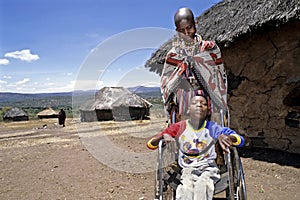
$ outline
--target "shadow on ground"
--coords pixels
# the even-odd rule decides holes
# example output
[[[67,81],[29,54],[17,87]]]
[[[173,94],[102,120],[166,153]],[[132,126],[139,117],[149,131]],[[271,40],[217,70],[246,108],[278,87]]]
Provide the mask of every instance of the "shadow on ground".
[[[277,150],[272,149],[256,148],[239,148],[238,150],[240,157],[248,158],[252,158],[256,160],[269,162],[272,163],[276,163],[280,165],[292,166],[298,168],[300,168],[300,155],[298,154],[289,153]]]

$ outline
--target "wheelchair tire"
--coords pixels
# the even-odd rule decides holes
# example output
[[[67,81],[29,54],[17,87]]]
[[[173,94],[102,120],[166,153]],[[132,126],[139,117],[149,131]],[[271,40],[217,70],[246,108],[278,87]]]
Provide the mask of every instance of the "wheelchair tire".
[[[246,186],[243,169],[241,160],[239,156],[236,148],[233,149],[234,154],[235,172],[235,179],[236,177],[235,184],[235,199],[238,200],[247,200]]]
[[[155,200],[175,200],[176,191],[168,184],[166,183],[164,179],[164,175],[167,173],[166,168],[166,164],[163,158],[163,154],[164,150],[163,145],[162,139],[159,143],[158,152],[157,167],[156,171],[155,186]],[[167,145],[170,146],[172,145]]]
[[[168,184],[164,182],[163,178],[163,174],[167,173],[162,169],[161,169],[157,171],[156,188],[157,186],[155,193],[155,200],[175,200],[175,196],[176,194],[175,190],[172,189]]]
[[[226,190],[226,196],[227,200],[234,200],[234,190],[235,192],[234,185],[234,170],[232,156],[233,153],[231,152],[230,154],[226,154],[227,158],[227,164],[226,162],[227,167],[228,177],[228,188]]]
[[[230,154],[230,158],[228,160],[227,167],[229,174],[229,186],[227,190],[227,199],[230,200],[247,200],[246,187],[243,169],[242,166],[241,160],[235,147],[233,147]]]

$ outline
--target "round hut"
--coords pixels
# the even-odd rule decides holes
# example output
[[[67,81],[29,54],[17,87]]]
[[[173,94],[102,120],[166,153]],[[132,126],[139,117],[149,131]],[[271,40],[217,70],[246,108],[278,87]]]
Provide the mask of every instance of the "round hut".
[[[26,112],[19,108],[14,107],[9,110],[4,114],[3,119],[5,121],[25,121],[29,120],[28,114]]]
[[[81,121],[85,122],[92,121],[122,120],[127,120],[148,119],[150,114],[150,107],[152,106],[149,102],[137,95],[131,92],[127,89],[123,87],[104,87],[98,91],[95,95],[95,99],[93,103],[87,102],[87,104],[82,106],[80,110],[81,117]]]
[[[58,118],[58,112],[54,111],[51,107],[48,107],[48,108],[38,113],[37,115],[39,119],[50,118]]]

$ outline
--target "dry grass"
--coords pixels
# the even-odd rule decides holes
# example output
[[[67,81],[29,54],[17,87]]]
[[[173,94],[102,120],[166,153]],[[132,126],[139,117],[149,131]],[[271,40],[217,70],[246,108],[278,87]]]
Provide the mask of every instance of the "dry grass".
[[[56,119],[45,119],[41,120],[36,120],[22,121],[0,122],[0,127],[5,129],[14,130],[22,130],[26,129],[41,128],[46,124],[49,126],[58,126],[58,120]]]

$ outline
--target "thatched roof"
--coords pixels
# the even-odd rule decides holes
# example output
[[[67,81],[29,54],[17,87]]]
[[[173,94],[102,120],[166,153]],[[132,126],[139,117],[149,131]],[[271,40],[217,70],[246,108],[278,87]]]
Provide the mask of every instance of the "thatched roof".
[[[137,107],[141,108],[143,107],[148,108],[152,106],[149,102],[137,95],[131,92],[127,89],[123,87],[105,87],[101,89],[95,94],[95,101],[91,104],[88,107],[87,105],[81,108],[81,110],[111,110],[115,107],[122,107],[120,106],[129,107]]]
[[[196,19],[199,21],[198,26],[199,34],[206,40],[215,40],[221,49],[228,47],[243,38],[248,36],[257,31],[276,29],[282,25],[291,22],[300,22],[300,0],[255,0],[251,1],[247,0],[225,0],[215,5],[201,15]],[[171,47],[172,38],[162,45],[159,50],[153,53],[150,59],[146,62],[145,67],[150,69],[150,71],[155,72],[161,75],[164,59],[168,51]],[[195,14],[198,11],[194,10]]]
[[[200,33],[207,39],[216,40],[219,46],[228,46],[237,40],[242,37],[263,29],[273,30],[288,22],[296,21],[300,21],[300,0],[256,0],[252,1],[244,0],[226,0],[221,2],[205,12],[199,17],[197,18],[200,24]]]
[[[28,117],[27,113],[21,109],[19,108],[14,107],[14,108],[11,109],[4,114],[3,119],[13,118],[20,117]]]
[[[147,108],[152,106],[152,104],[146,100],[133,93],[129,94],[126,93],[117,99],[112,105],[112,107],[138,107],[142,108],[143,107]]]
[[[38,113],[37,116],[57,116],[58,114],[59,113],[55,111],[50,107]]]

